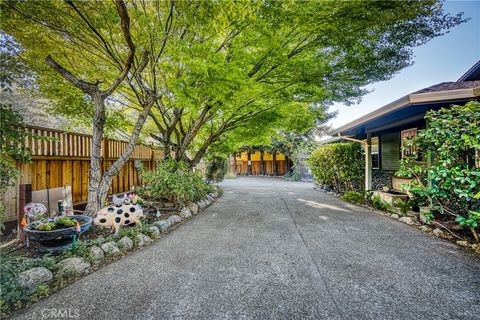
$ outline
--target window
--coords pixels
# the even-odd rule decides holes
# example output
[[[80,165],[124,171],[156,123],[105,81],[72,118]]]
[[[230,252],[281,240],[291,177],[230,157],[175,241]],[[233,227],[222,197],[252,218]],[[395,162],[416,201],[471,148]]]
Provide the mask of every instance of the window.
[[[379,147],[379,137],[375,137],[371,138],[371,149],[372,167],[374,169],[380,169]]]
[[[417,128],[411,128],[413,129],[409,129],[401,131],[401,150],[402,158],[410,155],[417,151],[417,148],[412,146],[407,146],[407,141],[411,140],[415,140],[415,139],[417,135]]]

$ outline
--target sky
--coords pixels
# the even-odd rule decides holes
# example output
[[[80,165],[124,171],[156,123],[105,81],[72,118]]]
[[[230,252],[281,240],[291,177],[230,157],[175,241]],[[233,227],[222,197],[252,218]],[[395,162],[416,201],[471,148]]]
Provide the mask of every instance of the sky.
[[[480,59],[480,0],[466,1],[449,1],[445,2],[444,7],[445,11],[452,14],[464,12],[465,16],[472,19],[452,29],[449,33],[434,39],[420,47],[414,48],[414,64],[398,73],[388,81],[380,82],[367,86],[367,90],[374,90],[363,97],[359,104],[348,106],[337,104],[331,107],[331,111],[338,111],[338,115],[328,123],[334,128],[339,127],[412,92],[442,82],[458,80],[474,63]]]

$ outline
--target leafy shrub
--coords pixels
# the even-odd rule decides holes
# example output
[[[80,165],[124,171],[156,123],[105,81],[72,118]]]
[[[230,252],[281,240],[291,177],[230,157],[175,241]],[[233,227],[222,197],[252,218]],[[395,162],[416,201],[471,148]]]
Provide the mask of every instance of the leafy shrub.
[[[364,194],[358,192],[352,191],[347,191],[340,197],[345,201],[356,204],[361,204],[365,203],[366,200]]]
[[[208,181],[215,182],[219,182],[223,180],[227,172],[228,168],[228,159],[223,157],[214,157],[213,159],[208,162],[206,174],[206,178]]]
[[[382,200],[380,196],[377,195],[372,197],[371,203],[373,207],[379,210],[385,211],[389,211],[391,208],[391,206],[383,200]]]
[[[159,161],[155,170],[148,171],[144,170],[141,171],[142,186],[138,191],[139,195],[148,200],[164,200],[175,203],[180,205],[184,205],[191,201],[195,202],[205,198],[208,193],[212,192],[215,188],[204,181],[200,173],[193,172],[189,169],[188,165],[183,162],[178,162],[172,159],[163,161]]]
[[[48,293],[48,286],[40,286],[31,291],[21,287],[20,286],[17,281],[17,275],[21,272],[34,267],[39,267],[41,266],[49,269],[53,269],[55,264],[55,259],[49,256],[46,256],[42,258],[33,259],[22,257],[15,257],[3,255],[0,258],[0,272],[1,270],[0,285],[1,298],[0,301],[0,313],[3,317],[13,310],[21,307],[29,303],[37,300]]]
[[[307,161],[315,179],[320,184],[326,184],[331,185],[336,191],[359,191],[363,189],[364,179],[364,157],[362,148],[359,143],[347,142],[349,143],[339,143],[323,145],[314,150]]]
[[[428,128],[420,131],[415,140],[407,140],[403,143],[408,147],[413,147],[414,152],[402,159],[400,169],[396,175],[412,178],[412,182],[407,186],[407,190],[429,205],[443,213],[454,217],[457,222],[469,227],[476,240],[480,242],[480,238],[476,230],[480,216],[480,171],[478,167],[479,162],[480,138],[480,105],[479,101],[472,101],[463,106],[455,106],[429,111],[425,117],[429,124]],[[417,162],[419,151],[431,159],[431,165],[427,167]]]

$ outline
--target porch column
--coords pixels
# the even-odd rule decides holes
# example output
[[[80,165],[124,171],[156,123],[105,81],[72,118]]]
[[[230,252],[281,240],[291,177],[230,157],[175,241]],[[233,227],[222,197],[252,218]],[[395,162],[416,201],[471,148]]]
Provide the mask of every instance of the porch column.
[[[371,146],[371,133],[367,133],[367,141],[365,145],[365,190],[371,190],[372,188],[372,167]]]
[[[252,151],[248,150],[247,157],[247,175],[250,176],[252,175],[252,167],[251,156],[251,152]]]

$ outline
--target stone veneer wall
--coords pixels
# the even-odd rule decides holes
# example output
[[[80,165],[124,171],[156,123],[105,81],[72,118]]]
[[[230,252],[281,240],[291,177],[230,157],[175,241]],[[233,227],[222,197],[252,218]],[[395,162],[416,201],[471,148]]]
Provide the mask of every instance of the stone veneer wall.
[[[372,170],[372,189],[375,190],[382,190],[384,186],[386,186],[390,189],[392,189],[392,178],[393,172],[381,170]]]

